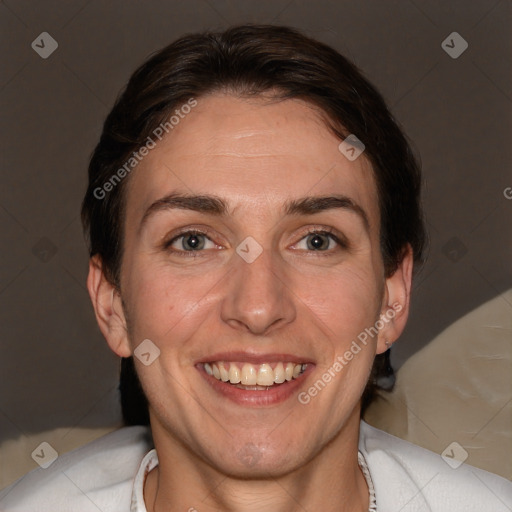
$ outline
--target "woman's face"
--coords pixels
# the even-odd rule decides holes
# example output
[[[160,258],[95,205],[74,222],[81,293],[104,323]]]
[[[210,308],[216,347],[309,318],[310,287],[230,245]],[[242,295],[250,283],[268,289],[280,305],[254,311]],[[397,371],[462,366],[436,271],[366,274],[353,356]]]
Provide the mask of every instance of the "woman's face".
[[[371,328],[390,307],[390,281],[385,278],[379,243],[379,214],[377,192],[370,164],[363,155],[352,161],[338,150],[339,143],[313,108],[298,100],[274,102],[218,94],[198,99],[198,103],[142,161],[132,173],[127,190],[124,252],[121,277],[122,319],[127,321],[128,335],[120,341],[109,342],[119,355],[128,356],[145,340],[142,361],[135,356],[138,374],[149,400],[153,433],[227,474],[276,474],[288,472],[312,459],[349,424],[359,423],[359,404],[376,352],[383,352],[388,322],[377,336],[369,338],[349,360],[344,355],[367,328]],[[342,369],[334,363],[343,359]],[[330,368],[331,380],[324,376]]]

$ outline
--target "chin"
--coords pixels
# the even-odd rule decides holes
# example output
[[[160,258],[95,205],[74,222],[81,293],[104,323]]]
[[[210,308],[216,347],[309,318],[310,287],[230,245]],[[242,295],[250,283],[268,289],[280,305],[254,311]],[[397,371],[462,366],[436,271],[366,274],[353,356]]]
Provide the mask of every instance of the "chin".
[[[268,438],[260,441],[241,437],[235,437],[236,441],[227,446],[220,448],[224,455],[220,458],[218,454],[211,454],[211,464],[221,472],[231,477],[247,479],[265,479],[278,477],[290,472],[304,464],[304,451],[291,443],[289,438],[284,442],[281,438],[270,443]]]
[[[262,480],[272,478],[277,478],[289,473],[303,465],[301,460],[292,460],[289,456],[279,451],[264,454],[254,445],[248,444],[222,462],[222,466],[216,468],[221,472],[233,478]]]

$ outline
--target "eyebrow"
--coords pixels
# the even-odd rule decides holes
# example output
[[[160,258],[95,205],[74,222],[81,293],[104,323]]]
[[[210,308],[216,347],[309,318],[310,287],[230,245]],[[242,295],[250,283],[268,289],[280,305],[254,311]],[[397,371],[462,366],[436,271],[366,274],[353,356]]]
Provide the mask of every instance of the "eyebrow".
[[[172,193],[161,198],[153,202],[146,210],[141,220],[139,227],[139,232],[151,216],[157,212],[177,209],[181,209],[219,216],[225,216],[229,214],[230,210],[226,201],[218,197],[211,195],[192,195],[176,193]],[[295,216],[304,215],[312,215],[329,210],[338,209],[346,210],[356,214],[362,221],[367,231],[369,231],[369,220],[365,210],[349,197],[342,195],[330,195],[328,196],[310,196],[286,201],[283,210],[285,215]]]

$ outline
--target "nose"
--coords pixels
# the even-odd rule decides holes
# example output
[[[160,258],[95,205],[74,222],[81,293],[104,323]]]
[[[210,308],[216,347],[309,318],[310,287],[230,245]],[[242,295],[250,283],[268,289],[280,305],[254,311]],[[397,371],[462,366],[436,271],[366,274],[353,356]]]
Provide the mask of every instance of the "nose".
[[[228,279],[228,285],[221,309],[222,320],[235,329],[259,335],[266,334],[294,321],[296,317],[296,309],[293,299],[293,294],[287,282],[286,274],[277,258],[273,258],[270,250],[263,250],[256,260],[249,263],[235,253],[234,257],[232,272]]]

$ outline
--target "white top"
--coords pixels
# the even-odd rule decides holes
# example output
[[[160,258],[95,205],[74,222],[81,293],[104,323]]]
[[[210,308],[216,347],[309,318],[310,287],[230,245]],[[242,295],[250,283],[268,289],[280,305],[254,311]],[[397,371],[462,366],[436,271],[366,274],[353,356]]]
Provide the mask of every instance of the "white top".
[[[0,512],[146,512],[143,497],[144,476],[159,463],[153,448],[149,429],[145,427],[129,427],[120,429],[74,451],[62,455],[46,469],[39,468],[29,473],[0,493]],[[359,445],[359,461],[370,488],[374,488],[377,512],[512,512],[512,482],[482,470],[463,464],[454,469],[439,455],[397,438],[361,422]]]

